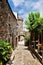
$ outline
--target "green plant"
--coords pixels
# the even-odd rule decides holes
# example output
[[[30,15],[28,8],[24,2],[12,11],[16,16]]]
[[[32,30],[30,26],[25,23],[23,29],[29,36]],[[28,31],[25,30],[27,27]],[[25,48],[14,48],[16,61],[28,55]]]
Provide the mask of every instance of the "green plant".
[[[27,29],[31,32],[37,33],[38,34],[39,32],[40,34],[43,29],[43,18],[41,16],[40,18],[40,13],[38,12],[33,13],[35,12],[31,12],[28,17],[25,23]]]
[[[25,35],[24,39],[27,41],[31,38],[29,37],[31,36]]]
[[[0,61],[1,65],[2,65],[2,63],[5,63],[9,58],[8,54],[12,52],[12,47],[11,46],[8,42],[0,41]],[[4,65],[5,65],[6,64],[4,64]]]

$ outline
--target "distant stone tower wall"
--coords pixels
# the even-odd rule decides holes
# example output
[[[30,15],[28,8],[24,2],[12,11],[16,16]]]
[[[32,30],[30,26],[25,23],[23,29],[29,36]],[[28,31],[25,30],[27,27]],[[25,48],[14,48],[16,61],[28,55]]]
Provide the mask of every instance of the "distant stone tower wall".
[[[20,17],[17,18],[18,28],[18,35],[22,35],[23,33],[23,19]]]

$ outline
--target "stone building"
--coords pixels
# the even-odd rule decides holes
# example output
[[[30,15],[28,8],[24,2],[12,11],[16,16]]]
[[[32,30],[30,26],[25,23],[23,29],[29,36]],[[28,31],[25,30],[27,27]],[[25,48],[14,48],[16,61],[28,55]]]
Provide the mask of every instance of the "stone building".
[[[18,27],[17,31],[18,29],[18,40],[22,40],[23,38],[23,18],[22,18],[18,16],[17,21]]]
[[[22,18],[17,14],[19,13],[13,12],[17,20],[17,24],[16,28],[17,26],[16,32],[17,30],[17,37],[16,35],[17,41],[18,41],[23,38],[23,18]]]
[[[22,35],[23,33],[23,19],[20,17],[17,18],[18,30],[18,35]]]
[[[16,28],[17,24],[17,20],[11,9],[10,4],[9,6],[8,0],[0,0],[0,40],[2,40],[10,42],[10,44],[14,47],[16,47],[16,42],[17,30],[17,26]]]

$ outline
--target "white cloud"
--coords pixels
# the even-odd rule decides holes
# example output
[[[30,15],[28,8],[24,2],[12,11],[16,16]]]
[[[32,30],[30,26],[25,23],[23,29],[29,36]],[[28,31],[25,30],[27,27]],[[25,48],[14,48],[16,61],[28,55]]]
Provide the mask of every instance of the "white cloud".
[[[20,9],[22,10],[18,10],[20,11],[17,13],[22,14],[24,13],[24,9]]]
[[[25,12],[24,13],[22,16],[24,20],[25,21],[28,16],[28,14],[29,13]]]
[[[21,9],[17,12],[21,15],[22,13],[22,16],[25,20],[28,15],[28,13],[26,10],[27,10],[30,12],[33,11],[34,12],[39,11],[42,17],[43,15],[43,0],[39,0],[36,2],[32,2],[31,4],[31,0],[26,0],[28,1],[24,0],[12,0],[16,8],[19,4],[19,7],[24,1],[24,5],[23,7],[22,5],[23,9]],[[25,10],[25,7],[27,9]],[[31,7],[32,7],[32,8],[31,9]],[[29,11],[29,10],[30,10],[31,11]]]
[[[34,9],[39,9],[40,5],[40,3],[38,2],[33,4]]]
[[[30,0],[29,0],[25,2],[25,6],[28,8],[30,8],[32,5]]]
[[[33,4],[33,10],[38,10],[40,13],[42,17],[43,15],[43,0],[39,0],[39,1]]]
[[[16,7],[23,2],[25,1],[23,0],[12,0],[14,4],[15,8]]]

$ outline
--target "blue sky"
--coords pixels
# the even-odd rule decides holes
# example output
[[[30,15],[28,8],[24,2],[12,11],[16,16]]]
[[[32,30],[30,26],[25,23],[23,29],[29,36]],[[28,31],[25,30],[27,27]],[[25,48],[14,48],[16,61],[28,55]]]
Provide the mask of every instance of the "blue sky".
[[[9,3],[11,7],[13,12],[17,12],[19,15],[20,16],[25,20],[27,18],[29,13],[31,12],[35,12],[39,11],[42,17],[43,15],[43,0],[8,0]]]

